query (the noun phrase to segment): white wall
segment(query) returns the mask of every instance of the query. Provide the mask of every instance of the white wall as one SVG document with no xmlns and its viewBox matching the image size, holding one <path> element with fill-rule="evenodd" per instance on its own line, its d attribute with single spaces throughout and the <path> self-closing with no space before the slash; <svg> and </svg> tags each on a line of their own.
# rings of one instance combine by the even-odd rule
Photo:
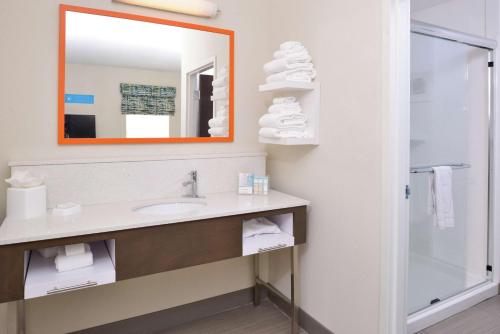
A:
<svg viewBox="0 0 500 334">
<path fill-rule="evenodd" d="M 309 214 L 307 244 L 301 249 L 301 307 L 333 332 L 341 334 L 377 333 L 379 326 L 380 262 L 380 235 L 382 220 L 382 99 L 383 77 L 382 41 L 384 21 L 382 23 L 383 1 L 368 1 L 292 0 L 287 2 L 272 0 L 272 10 L 277 15 L 273 27 L 272 43 L 274 48 L 287 39 L 302 41 L 312 55 L 321 85 L 320 145 L 316 147 L 289 147 L 269 146 L 268 170 L 275 188 L 311 200 L 312 204 Z M 288 282 L 285 277 L 288 258 L 284 253 L 282 258 L 271 258 L 271 279 L 280 289 L 288 289 Z"/>
<path fill-rule="evenodd" d="M 65 104 L 65 114 L 79 114 L 96 115 L 96 138 L 126 138 L 126 126 L 125 115 L 121 115 L 121 104 L 122 96 L 120 92 L 120 83 L 169 86 L 178 89 L 175 101 L 176 112 L 170 120 L 170 137 L 180 137 L 181 87 L 180 72 L 169 72 L 117 67 L 79 64 L 66 64 L 66 94 L 87 94 L 94 95 L 94 104 Z"/>
<path fill-rule="evenodd" d="M 174 14 L 99 0 L 67 0 L 63 3 L 126 12 L 209 25 L 236 30 L 236 100 L 235 139 L 234 143 L 202 144 L 114 145 L 80 145 L 58 146 L 57 141 L 57 76 L 59 19 L 58 12 L 59 0 L 2 0 L 0 4 L 0 44 L 3 50 L 0 54 L 0 101 L 0 179 L 8 178 L 9 172 L 6 162 L 14 160 L 61 159 L 201 153 L 220 153 L 262 151 L 263 147 L 257 142 L 258 116 L 255 110 L 264 110 L 264 103 L 256 88 L 261 81 L 260 68 L 269 54 L 267 39 L 269 31 L 270 14 L 267 10 L 268 0 L 218 0 L 222 13 L 217 18 L 209 20 Z M 76 330 L 122 319 L 249 287 L 251 283 L 251 259 L 243 258 L 122 282 L 117 284 L 70 294 L 35 300 L 27 304 L 28 328 L 37 328 L 32 334 L 57 333 L 57 324 L 60 311 L 76 305 L 82 310 L 65 319 L 63 324 L 65 331 Z M 5 184 L 0 181 L 0 218 L 4 217 L 5 203 Z M 262 21 L 255 26 L 255 17 Z M 2 317 L 0 325 L 7 321 Z M 233 273 L 239 273 L 236 279 Z"/>
<path fill-rule="evenodd" d="M 438 0 L 434 1 L 426 1 L 430 4 L 422 8 L 414 4 L 411 15 L 413 19 L 455 30 L 461 31 L 467 33 L 480 36 L 486 36 L 487 28 L 486 24 L 488 15 L 496 10 L 494 1 L 486 0 L 453 0 L 443 1 Z"/>
</svg>

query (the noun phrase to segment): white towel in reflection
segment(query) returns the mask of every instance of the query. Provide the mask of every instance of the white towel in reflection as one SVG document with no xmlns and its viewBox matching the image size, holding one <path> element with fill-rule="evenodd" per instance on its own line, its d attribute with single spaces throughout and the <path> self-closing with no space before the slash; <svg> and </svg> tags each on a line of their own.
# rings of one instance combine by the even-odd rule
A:
<svg viewBox="0 0 500 334">
<path fill-rule="evenodd" d="M 227 87 L 221 87 L 217 88 L 214 88 L 212 96 L 212 101 L 226 99 L 228 98 L 228 91 Z"/>
<path fill-rule="evenodd" d="M 246 238 L 252 237 L 257 235 L 268 234 L 277 234 L 281 233 L 281 231 L 277 224 L 273 223 L 268 219 L 263 217 L 253 218 L 255 219 L 247 220 L 243 221 L 243 237 Z"/>
<path fill-rule="evenodd" d="M 266 83 L 285 81 L 305 82 L 308 83 L 312 82 L 316 75 L 316 71 L 313 69 L 297 69 L 295 70 L 291 70 L 273 74 L 268 76 L 266 79 Z"/>
<path fill-rule="evenodd" d="M 290 58 L 284 57 L 286 58 L 276 59 L 271 61 L 265 64 L 263 68 L 267 76 L 274 73 L 278 73 L 289 70 L 300 69 L 308 69 L 312 70 L 314 67 L 311 62 L 297 62 Z"/>
<path fill-rule="evenodd" d="M 85 243 L 85 252 L 81 254 L 75 255 L 71 255 L 69 256 L 65 254 L 64 248 L 59 248 L 59 253 L 54 260 L 56 268 L 59 272 L 63 272 L 82 268 L 93 265 L 93 254 L 89 245 Z"/>
<path fill-rule="evenodd" d="M 297 126 L 295 127 L 290 127 L 285 129 L 269 128 L 261 128 L 259 131 L 259 136 L 267 138 L 307 138 L 308 136 L 305 126 Z"/>
<path fill-rule="evenodd" d="M 219 116 L 221 117 L 215 117 L 209 120 L 208 125 L 209 123 L 209 127 L 213 128 L 220 127 L 227 127 L 228 125 L 228 117 L 224 116 Z"/>
<path fill-rule="evenodd" d="M 305 126 L 307 118 L 304 114 L 298 113 L 292 113 L 288 114 L 280 113 L 274 114 L 264 114 L 259 120 L 259 125 L 264 128 L 271 128 L 284 129 L 292 127 L 301 127 Z"/>
<path fill-rule="evenodd" d="M 226 75 L 219 77 L 212 81 L 212 86 L 215 88 L 223 87 L 227 86 L 228 81 L 227 80 L 227 75 Z"/>
<path fill-rule="evenodd" d="M 215 112 L 215 117 L 219 117 L 228 116 L 229 112 L 227 106 L 224 106 L 217 108 Z"/>
<path fill-rule="evenodd" d="M 283 114 L 301 113 L 302 109 L 299 103 L 295 102 L 296 103 L 285 103 L 275 104 L 271 105 L 268 109 L 269 114 L 280 114 L 285 113 Z"/>
<path fill-rule="evenodd" d="M 213 127 L 208 130 L 209 134 L 213 137 L 228 137 L 229 133 L 228 127 Z"/>
<path fill-rule="evenodd" d="M 429 188 L 430 192 L 431 206 L 434 223 L 439 229 L 453 228 L 455 225 L 453 197 L 452 176 L 453 176 L 452 168 L 448 166 L 440 166 L 438 167 L 433 167 L 433 172 Z"/>
</svg>

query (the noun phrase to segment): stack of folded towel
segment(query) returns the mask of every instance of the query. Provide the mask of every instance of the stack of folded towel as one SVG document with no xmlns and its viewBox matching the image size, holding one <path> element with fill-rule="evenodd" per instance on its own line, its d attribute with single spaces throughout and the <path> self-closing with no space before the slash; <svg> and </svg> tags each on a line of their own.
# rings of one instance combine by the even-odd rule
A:
<svg viewBox="0 0 500 334">
<path fill-rule="evenodd" d="M 213 95 L 211 99 L 215 104 L 215 113 L 213 118 L 209 120 L 209 127 L 210 127 L 208 131 L 212 137 L 228 137 L 228 112 L 229 100 L 228 79 L 228 75 L 227 68 L 223 67 L 218 73 L 216 79 L 212 82 L 213 88 Z"/>
<path fill-rule="evenodd" d="M 312 59 L 307 50 L 300 42 L 288 41 L 280 45 L 280 49 L 274 53 L 274 59 L 264 65 L 264 71 L 267 76 L 266 83 L 285 81 L 290 81 L 311 83 L 314 80 L 316 73 L 314 66 L 311 61 Z"/>
<path fill-rule="evenodd" d="M 61 247 L 54 247 L 37 250 L 45 258 L 50 258 L 55 257 L 54 261 L 56 269 L 60 272 L 63 272 L 77 269 L 93 265 L 93 254 L 91 250 L 90 245 L 82 243 L 78 244 L 68 245 Z"/>
<path fill-rule="evenodd" d="M 277 225 L 266 218 L 260 217 L 261 218 L 256 218 L 249 220 L 243 221 L 243 238 L 249 238 L 265 234 L 277 234 L 282 233 L 280 229 Z"/>
<path fill-rule="evenodd" d="M 259 123 L 261 127 L 259 134 L 261 137 L 270 138 L 304 138 L 308 137 L 306 126 L 307 124 L 307 117 L 302 112 L 300 104 L 295 97 L 279 97 L 273 99 L 273 104 L 268 108 L 268 112 L 260 118 Z"/>
<path fill-rule="evenodd" d="M 55 264 L 56 268 L 59 272 L 63 272 L 73 270 L 93 265 L 93 254 L 91 250 L 90 245 L 86 244 L 75 244 L 73 245 L 67 245 L 59 249 L 58 254 L 55 258 Z"/>
</svg>

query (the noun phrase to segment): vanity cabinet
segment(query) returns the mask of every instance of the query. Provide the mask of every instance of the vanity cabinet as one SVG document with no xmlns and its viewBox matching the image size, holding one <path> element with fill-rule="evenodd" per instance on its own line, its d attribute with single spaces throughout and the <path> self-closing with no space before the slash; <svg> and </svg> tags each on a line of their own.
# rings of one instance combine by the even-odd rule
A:
<svg viewBox="0 0 500 334">
<path fill-rule="evenodd" d="M 272 220 L 278 217 L 286 217 L 288 233 L 292 236 L 293 244 L 286 247 L 305 243 L 306 239 L 306 205 L 288 208 L 244 214 L 160 225 L 98 233 L 20 243 L 8 244 L 0 246 L 0 303 L 25 299 L 25 280 L 29 267 L 30 252 L 38 249 L 80 243 L 102 242 L 107 241 L 108 250 L 115 266 L 116 276 L 117 281 L 228 259 L 243 256 L 243 245 L 244 241 L 242 235 L 243 221 L 258 217 L 267 217 Z M 270 249 L 264 248 L 253 254 L 285 247 L 285 246 Z M 64 288 L 57 291 L 65 292 L 73 290 Z"/>
<path fill-rule="evenodd" d="M 242 252 L 242 220 L 238 217 L 221 217 L 223 218 L 210 219 L 191 222 L 166 225 L 127 231 L 123 232 L 117 242 L 117 279 L 122 280 L 208 263 L 241 256 Z"/>
</svg>

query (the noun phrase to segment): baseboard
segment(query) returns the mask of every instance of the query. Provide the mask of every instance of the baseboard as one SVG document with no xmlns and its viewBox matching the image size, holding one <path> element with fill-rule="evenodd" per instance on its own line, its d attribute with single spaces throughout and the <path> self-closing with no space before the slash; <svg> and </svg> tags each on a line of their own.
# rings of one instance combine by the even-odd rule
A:
<svg viewBox="0 0 500 334">
<path fill-rule="evenodd" d="M 299 308 L 299 323 L 301 327 L 309 334 L 335 334 L 328 329 L 307 313 L 303 310 Z M 286 314 L 289 316 L 291 315 L 291 305 L 290 301 L 285 299 L 272 291 L 273 290 L 268 290 L 267 295 L 270 301 L 272 302 Z"/>
<path fill-rule="evenodd" d="M 226 294 L 156 312 L 127 319 L 74 332 L 72 334 L 107 334 L 111 333 L 130 334 L 142 333 L 143 334 L 152 334 L 164 332 L 170 329 L 196 320 L 214 315 L 253 302 L 253 288 L 248 288 Z M 309 334 L 334 334 L 301 309 L 299 316 L 299 321 L 302 328 Z M 291 303 L 269 290 L 263 287 L 259 290 L 261 293 L 261 299 L 267 298 L 286 314 L 290 316 Z"/>
<path fill-rule="evenodd" d="M 130 334 L 138 334 L 136 333 L 149 334 L 160 333 L 180 325 L 203 318 L 208 317 L 247 304 L 253 301 L 253 287 L 199 301 L 148 314 L 135 317 L 91 328 L 75 332 L 72 334 L 107 334 L 111 333 Z M 267 292 L 262 290 L 262 298 L 267 298 Z"/>
</svg>

